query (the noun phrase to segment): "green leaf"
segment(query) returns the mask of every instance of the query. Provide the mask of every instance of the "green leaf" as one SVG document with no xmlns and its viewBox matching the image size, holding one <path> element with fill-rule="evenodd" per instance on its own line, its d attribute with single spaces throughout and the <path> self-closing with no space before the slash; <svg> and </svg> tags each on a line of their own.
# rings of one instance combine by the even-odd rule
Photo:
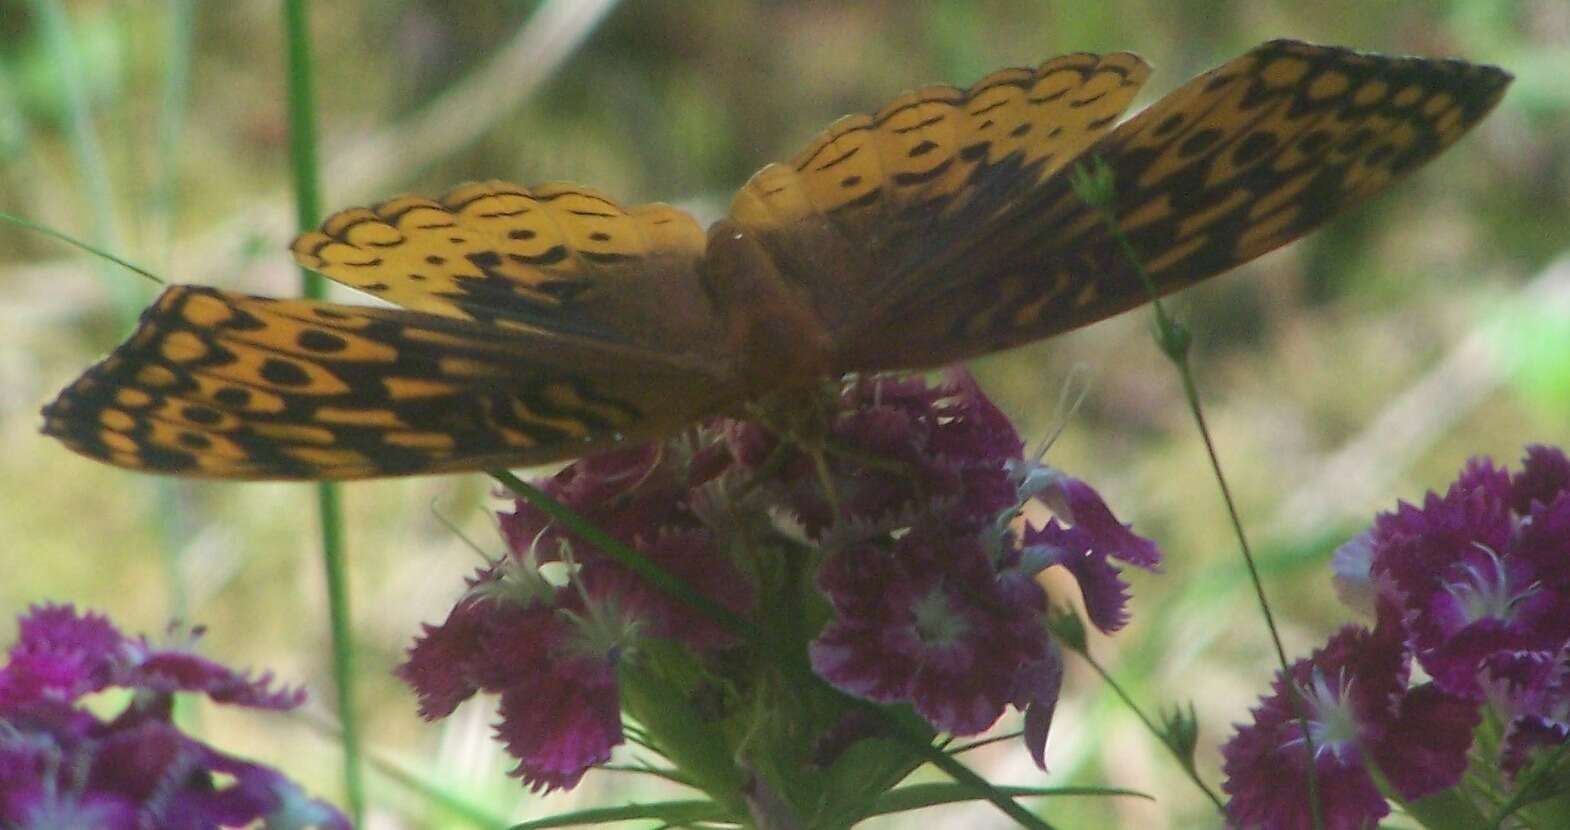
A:
<svg viewBox="0 0 1570 830">
<path fill-rule="evenodd" d="M 597 808 L 564 813 L 515 825 L 509 830 L 543 830 L 553 828 L 593 825 L 604 823 L 643 820 L 658 820 L 670 826 L 691 825 L 700 822 L 715 822 L 735 819 L 720 804 L 706 800 L 681 800 L 644 804 L 630 804 L 617 807 Z"/>
<path fill-rule="evenodd" d="M 1466 830 L 1470 828 L 1483 828 L 1489 826 L 1488 821 L 1481 811 L 1456 788 L 1451 788 L 1402 805 L 1408 814 L 1428 830 Z"/>
<path fill-rule="evenodd" d="M 623 709 L 641 725 L 654 749 L 669 759 L 689 785 L 699 788 L 716 800 L 727 803 L 725 815 L 745 815 L 745 806 L 738 795 L 746 782 L 734 761 L 735 750 L 727 743 L 722 724 L 715 722 L 693 705 L 689 690 L 656 673 L 645 670 L 634 661 L 624 661 L 618 672 Z"/>
<path fill-rule="evenodd" d="M 886 793 L 878 798 L 874 809 L 869 815 L 884 815 L 946 804 L 977 800 L 981 799 L 973 788 L 953 782 L 936 782 L 906 786 Z M 1114 788 L 1090 787 L 1056 787 L 1048 788 L 997 786 L 996 791 L 1011 798 L 1056 796 L 1127 796 L 1154 800 L 1153 796 L 1137 791 Z"/>
</svg>

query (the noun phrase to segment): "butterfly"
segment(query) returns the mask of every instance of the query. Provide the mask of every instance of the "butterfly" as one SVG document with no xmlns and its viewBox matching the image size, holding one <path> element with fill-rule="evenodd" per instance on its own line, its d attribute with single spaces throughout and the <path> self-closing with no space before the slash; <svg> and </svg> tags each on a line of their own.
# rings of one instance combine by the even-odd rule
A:
<svg viewBox="0 0 1570 830">
<path fill-rule="evenodd" d="M 44 408 L 44 430 L 84 456 L 135 470 L 224 479 L 349 479 L 534 465 L 669 435 L 696 420 L 846 373 L 935 367 L 1047 337 L 1140 305 L 1151 294 L 1106 224 L 1112 218 L 1159 293 L 1172 292 L 1282 246 L 1426 162 L 1486 116 L 1512 78 L 1499 68 L 1449 60 L 1386 56 L 1283 40 L 1269 42 L 1197 77 L 1131 118 L 1117 123 L 1150 71 L 1133 53 L 1072 54 L 988 75 L 967 89 L 934 85 L 903 94 L 875 113 L 842 117 L 792 160 L 765 166 L 738 191 L 727 215 L 705 231 L 692 216 L 662 203 L 626 207 L 592 189 L 558 182 L 526 188 L 494 181 L 461 185 L 436 201 L 409 195 L 335 214 L 291 246 L 300 264 L 402 308 L 265 298 L 194 285 L 170 286 L 146 312 L 131 337 Z M 1073 174 L 1093 159 L 1110 171 L 1115 196 L 1098 210 L 1076 191 Z"/>
</svg>

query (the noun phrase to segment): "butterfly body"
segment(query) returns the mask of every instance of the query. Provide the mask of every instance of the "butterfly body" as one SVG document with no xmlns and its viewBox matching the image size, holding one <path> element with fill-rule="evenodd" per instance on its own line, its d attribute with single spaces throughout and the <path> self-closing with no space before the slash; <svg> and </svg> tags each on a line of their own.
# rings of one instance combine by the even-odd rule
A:
<svg viewBox="0 0 1570 830">
<path fill-rule="evenodd" d="M 230 479 L 341 479 L 538 464 L 669 434 L 698 419 L 784 396 L 843 373 L 929 368 L 1030 342 L 1099 320 L 1217 274 L 1296 238 L 1434 157 L 1491 111 L 1511 79 L 1504 70 L 1457 61 L 1375 55 L 1291 41 L 1272 41 L 1194 79 L 1125 122 L 1116 123 L 1149 73 L 1144 61 L 1128 53 L 1064 55 L 1032 68 L 999 69 L 967 89 L 931 85 L 900 96 L 877 112 L 839 119 L 793 159 L 764 167 L 739 190 L 727 215 L 705 232 L 691 216 L 664 204 L 624 206 L 590 188 L 555 182 L 525 188 L 496 181 L 462 185 L 435 201 L 410 195 L 336 214 L 292 245 L 299 263 L 403 308 L 270 299 L 192 286 L 173 286 L 147 311 L 133 336 L 44 408 L 44 430 L 87 457 L 138 470 Z M 1106 212 L 1083 201 L 1069 174 L 1093 159 L 1105 164 L 1114 187 Z"/>
<path fill-rule="evenodd" d="M 753 234 L 730 220 L 719 220 L 710 230 L 702 274 L 704 285 L 726 327 L 725 349 L 733 361 L 733 371 L 747 398 L 755 397 L 777 389 L 790 389 L 818 381 L 834 370 L 834 340 L 822 310 L 814 306 L 802 286 L 788 280 Z"/>
</svg>

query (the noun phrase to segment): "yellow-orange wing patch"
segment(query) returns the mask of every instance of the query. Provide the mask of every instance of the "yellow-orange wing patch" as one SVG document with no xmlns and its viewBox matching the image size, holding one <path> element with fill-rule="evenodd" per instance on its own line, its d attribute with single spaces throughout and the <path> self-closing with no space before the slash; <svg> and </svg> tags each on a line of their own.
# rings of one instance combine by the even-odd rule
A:
<svg viewBox="0 0 1570 830">
<path fill-rule="evenodd" d="M 752 177 L 731 203 L 730 218 L 759 237 L 786 276 L 807 288 L 830 329 L 851 318 L 884 289 L 887 277 L 962 241 L 1073 158 L 1109 128 L 1134 97 L 1149 68 L 1131 53 L 1096 55 L 1080 53 L 1050 59 L 1035 69 L 1015 68 L 996 71 L 966 90 L 934 85 L 900 96 L 876 113 L 843 117 L 788 163 L 768 165 Z"/>
<path fill-rule="evenodd" d="M 437 200 L 402 195 L 369 208 L 347 209 L 328 218 L 319 230 L 301 235 L 291 247 L 298 262 L 333 279 L 408 308 L 526 331 L 549 329 L 635 343 L 654 312 L 669 313 L 674 291 L 690 287 L 704 248 L 704 233 L 690 215 L 662 203 L 624 207 L 593 189 L 555 182 L 527 188 L 493 180 L 459 186 Z"/>
<path fill-rule="evenodd" d="M 549 462 L 628 441 L 661 436 L 724 405 L 735 393 L 723 374 L 695 360 L 627 350 L 571 336 L 522 334 L 421 312 L 252 297 L 195 286 L 173 286 L 148 310 L 133 337 L 68 387 L 44 412 L 45 430 L 85 456 L 132 469 L 218 478 L 335 479 L 481 469 Z"/>
<path fill-rule="evenodd" d="M 1110 132 L 1082 154 L 1081 162 L 1099 158 L 1111 168 L 1117 221 L 1160 293 L 1170 292 L 1238 265 L 1299 236 L 1433 158 L 1489 112 L 1512 78 L 1499 68 L 1455 61 L 1373 55 L 1291 41 L 1275 41 L 1205 73 Z M 939 364 L 1034 340 L 1109 316 L 1149 300 L 1149 293 L 1106 228 L 1102 216 L 1079 197 L 1065 167 L 1019 200 L 978 232 L 896 275 L 844 352 L 843 369 L 875 369 Z"/>
</svg>

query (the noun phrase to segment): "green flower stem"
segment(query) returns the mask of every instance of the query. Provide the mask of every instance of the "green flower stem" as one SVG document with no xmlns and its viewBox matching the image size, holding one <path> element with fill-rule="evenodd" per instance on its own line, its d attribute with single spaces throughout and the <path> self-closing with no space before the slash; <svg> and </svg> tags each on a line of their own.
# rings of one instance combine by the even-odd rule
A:
<svg viewBox="0 0 1570 830">
<path fill-rule="evenodd" d="M 324 566 L 328 597 L 337 710 L 341 725 L 345 791 L 353 824 L 363 826 L 365 806 L 360 733 L 355 703 L 353 665 L 354 659 L 340 490 L 335 483 L 323 482 L 316 485 Z M 286 48 L 290 149 L 298 226 L 304 229 L 314 227 L 320 220 L 320 207 L 311 54 L 306 0 L 283 0 Z M 322 299 L 327 291 L 322 276 L 302 269 L 302 292 L 307 298 Z"/>
<path fill-rule="evenodd" d="M 1190 340 L 1186 332 L 1172 320 L 1162 304 L 1159 291 L 1118 222 L 1115 203 L 1115 181 L 1112 169 L 1099 157 L 1075 171 L 1075 190 L 1100 216 L 1108 231 L 1148 292 L 1157 323 L 1160 344 L 1163 352 L 1178 370 L 1188 407 L 1199 431 L 1253 587 L 1264 620 L 1284 675 L 1288 697 L 1300 726 L 1308 761 L 1305 765 L 1310 813 L 1315 830 L 1323 830 L 1317 775 L 1314 760 L 1317 756 L 1304 704 L 1290 677 L 1290 666 L 1267 595 L 1234 499 L 1222 469 L 1212 436 L 1205 418 L 1188 358 Z"/>
<path fill-rule="evenodd" d="M 1185 773 L 1224 816 L 1226 812 L 1225 804 L 1221 799 L 1199 776 L 1191 760 L 1185 757 L 1179 749 L 1168 738 L 1165 732 L 1158 727 L 1113 677 L 1102 664 L 1091 655 L 1088 650 L 1077 651 L 1129 710 L 1133 712 L 1147 730 L 1165 746 Z"/>
</svg>

